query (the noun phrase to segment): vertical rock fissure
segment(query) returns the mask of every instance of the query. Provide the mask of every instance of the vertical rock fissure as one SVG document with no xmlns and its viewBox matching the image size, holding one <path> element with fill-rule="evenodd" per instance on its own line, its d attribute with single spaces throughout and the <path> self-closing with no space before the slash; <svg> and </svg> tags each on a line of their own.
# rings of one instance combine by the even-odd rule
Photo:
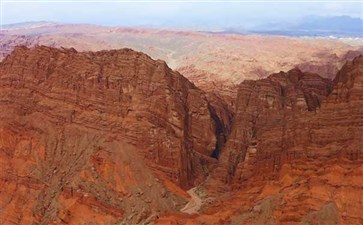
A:
<svg viewBox="0 0 363 225">
<path fill-rule="evenodd" d="M 216 141 L 215 148 L 212 153 L 211 156 L 213 158 L 218 159 L 221 152 L 225 144 L 227 135 L 226 132 L 226 131 L 220 119 L 216 113 L 214 108 L 209 104 L 208 103 L 208 108 L 211 115 L 211 117 L 215 125 L 215 133 Z"/>
</svg>

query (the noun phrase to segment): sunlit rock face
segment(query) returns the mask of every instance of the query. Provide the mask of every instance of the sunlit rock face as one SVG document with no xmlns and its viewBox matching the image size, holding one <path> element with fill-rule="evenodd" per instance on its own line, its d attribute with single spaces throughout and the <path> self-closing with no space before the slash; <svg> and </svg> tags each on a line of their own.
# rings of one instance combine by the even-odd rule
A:
<svg viewBox="0 0 363 225">
<path fill-rule="evenodd" d="M 173 69 L 178 71 L 197 86 L 206 92 L 216 94 L 223 98 L 228 104 L 233 105 L 235 100 L 239 83 L 244 80 L 265 78 L 269 75 L 281 71 L 287 71 L 297 67 L 304 72 L 317 73 L 323 77 L 332 79 L 345 62 L 362 53 L 362 46 L 352 46 L 336 40 L 320 38 L 296 38 L 280 36 L 221 34 L 213 33 L 164 30 L 141 28 L 130 28 L 108 27 L 79 24 L 53 24 L 49 23 L 41 26 L 30 26 L 7 30 L 0 35 L 0 61 L 13 50 L 15 46 L 22 45 L 33 47 L 39 45 L 45 45 L 51 47 L 61 47 L 74 48 L 78 51 L 94 51 L 127 48 L 131 48 L 145 53 L 155 59 L 162 59 Z"/>
<path fill-rule="evenodd" d="M 154 60 L 142 53 L 127 49 L 93 52 L 79 52 L 75 49 L 55 48 L 41 46 L 33 48 L 18 47 L 0 63 L 0 198 L 0 221 L 9 224 L 146 224 L 273 224 L 362 224 L 363 168 L 362 146 L 363 138 L 363 57 L 359 56 L 344 65 L 333 81 L 297 68 L 284 72 L 274 73 L 264 79 L 243 81 L 236 90 L 237 97 L 228 103 L 224 97 L 213 92 L 205 93 L 177 72 L 172 71 L 162 60 Z M 188 196 L 184 190 L 193 187 L 202 197 L 198 215 L 188 215 L 177 212 L 187 204 Z"/>
<path fill-rule="evenodd" d="M 236 114 L 231 133 L 228 139 L 227 144 L 221 156 L 220 160 L 223 165 L 220 169 L 227 170 L 227 176 L 223 176 L 229 184 L 235 176 L 236 171 L 240 175 L 246 156 L 248 159 L 251 152 L 257 152 L 256 158 L 257 162 L 261 161 L 258 157 L 266 158 L 260 150 L 262 143 L 268 134 L 268 140 L 272 139 L 276 142 L 267 148 L 269 157 L 276 157 L 272 154 L 273 148 L 287 148 L 289 140 L 286 124 L 288 119 L 294 117 L 300 113 L 305 112 L 314 112 L 318 111 L 323 100 L 329 95 L 332 90 L 332 81 L 321 77 L 317 74 L 303 73 L 298 69 L 294 69 L 286 73 L 282 72 L 270 75 L 268 78 L 254 81 L 245 81 L 240 84 L 238 91 L 238 96 L 236 102 Z M 283 126 L 284 128 L 274 133 L 270 131 L 278 126 Z M 246 180 L 251 175 L 251 171 L 242 173 Z"/>
<path fill-rule="evenodd" d="M 344 65 L 332 82 L 313 74 L 308 74 L 293 70 L 286 73 L 273 74 L 266 79 L 255 81 L 244 81 L 239 87 L 235 119 L 226 146 L 221 153 L 219 165 L 212 175 L 213 179 L 209 179 L 203 187 L 215 196 L 219 196 L 217 192 L 229 192 L 230 196 L 218 200 L 209 205 L 198 218 L 188 218 L 192 221 L 201 221 L 210 223 L 257 224 L 362 224 L 363 218 L 358 209 L 362 209 L 363 171 L 363 113 L 363 55 Z M 222 205 L 227 210 L 220 210 Z"/>
<path fill-rule="evenodd" d="M 131 223 L 143 221 L 154 215 L 177 209 L 186 197 L 175 194 L 168 195 L 168 189 L 179 189 L 176 185 L 170 186 L 171 181 L 183 188 L 193 186 L 205 179 L 216 159 L 211 157 L 220 143 L 219 135 L 223 135 L 223 126 L 215 110 L 207 100 L 205 94 L 181 75 L 169 69 L 165 62 L 153 60 L 145 54 L 128 49 L 80 53 L 73 49 L 58 49 L 41 46 L 36 48 L 17 47 L 0 65 L 0 97 L 1 111 L 0 138 L 1 170 L 0 174 L 1 184 L 0 200 L 2 207 L 0 218 L 8 224 L 53 223 L 88 224 L 92 221 L 103 224 L 125 220 Z M 224 113 L 219 108 L 218 114 Z"/>
</svg>

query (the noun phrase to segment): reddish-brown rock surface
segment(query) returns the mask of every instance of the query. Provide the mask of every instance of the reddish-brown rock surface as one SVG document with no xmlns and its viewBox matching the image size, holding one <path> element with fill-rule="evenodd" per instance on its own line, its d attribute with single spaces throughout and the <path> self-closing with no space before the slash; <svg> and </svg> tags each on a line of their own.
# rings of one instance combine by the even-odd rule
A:
<svg viewBox="0 0 363 225">
<path fill-rule="evenodd" d="M 0 32 L 0 61 L 18 45 L 23 45 L 30 47 L 41 45 L 52 47 L 58 47 L 74 48 L 78 51 L 95 51 L 126 48 L 130 48 L 144 52 L 155 59 L 162 59 L 173 69 L 179 72 L 201 89 L 211 95 L 216 96 L 226 104 L 233 110 L 239 83 L 247 79 L 259 79 L 282 70 L 286 71 L 296 67 L 305 72 L 317 73 L 323 77 L 332 79 L 345 62 L 362 53 L 362 49 L 359 40 L 351 40 L 351 45 L 341 39 L 321 38 L 296 38 L 280 36 L 223 34 L 191 31 L 180 31 L 140 28 L 132 28 L 112 27 L 78 24 L 63 24 L 43 22 L 41 23 L 29 23 L 22 26 L 8 27 Z"/>
<path fill-rule="evenodd" d="M 204 93 L 180 74 L 173 71 L 161 60 L 153 60 L 145 54 L 128 49 L 94 52 L 78 52 L 74 49 L 58 49 L 41 46 L 36 48 L 17 47 L 0 65 L 0 175 L 0 221 L 4 224 L 148 224 L 154 221 L 158 224 L 302 224 L 362 224 L 363 194 L 363 158 L 362 154 L 363 130 L 363 55 L 345 64 L 333 81 L 297 69 L 273 74 L 265 79 L 241 82 L 236 99 L 228 99 L 229 94 Z M 191 215 L 176 212 L 185 206 L 188 195 L 183 189 L 198 186 L 189 191 L 195 204 L 189 203 L 187 212 L 199 212 Z"/>
<path fill-rule="evenodd" d="M 207 192 L 217 198 L 210 203 L 206 200 L 199 215 L 184 217 L 175 215 L 160 219 L 160 224 L 166 221 L 171 221 L 189 224 L 332 224 L 358 225 L 363 223 L 362 211 L 363 207 L 363 147 L 363 55 L 344 65 L 332 83 L 314 74 L 308 74 L 295 70 L 284 73 L 274 74 L 263 80 L 243 82 L 239 87 L 235 120 L 225 148 L 221 152 L 219 166 L 198 192 Z"/>
<path fill-rule="evenodd" d="M 230 135 L 226 146 L 220 159 L 221 163 L 227 164 L 222 168 L 228 170 L 227 182 L 231 184 L 231 179 L 235 176 L 235 172 L 241 173 L 241 169 L 246 166 L 239 163 L 244 162 L 244 158 L 249 158 L 249 151 L 254 157 L 257 144 L 261 145 L 260 139 L 267 140 L 273 139 L 276 143 L 270 143 L 265 147 L 271 152 L 272 148 L 287 148 L 287 143 L 291 138 L 286 136 L 293 133 L 288 134 L 286 126 L 286 121 L 289 116 L 294 117 L 300 112 L 309 111 L 315 111 L 319 108 L 322 101 L 331 92 L 332 84 L 330 80 L 322 78 L 316 74 L 304 73 L 297 69 L 293 69 L 286 73 L 282 72 L 270 75 L 268 78 L 254 81 L 245 81 L 240 84 L 236 104 L 236 116 L 233 125 L 233 129 Z M 282 129 L 274 133 L 270 131 L 278 126 L 282 126 Z M 246 170 L 242 176 L 248 176 L 249 174 Z M 273 153 L 271 157 L 275 157 Z M 265 137 L 264 135 L 270 135 Z"/>
<path fill-rule="evenodd" d="M 61 47 L 74 48 L 78 51 L 96 51 L 110 49 L 130 48 L 144 52 L 154 58 L 165 60 L 170 67 L 178 71 L 204 91 L 218 93 L 228 101 L 235 100 L 236 86 L 244 80 L 264 78 L 281 70 L 286 71 L 298 66 L 302 71 L 317 73 L 322 76 L 332 79 L 344 63 L 353 56 L 362 52 L 361 46 L 353 46 L 340 41 L 327 38 L 296 38 L 280 36 L 223 34 L 187 31 L 159 30 L 160 29 L 110 27 L 79 24 L 58 24 L 52 23 L 34 24 L 30 23 L 22 27 L 4 29 L 0 34 L 0 59 L 11 52 L 14 46 L 19 45 L 33 46 L 38 45 L 44 45 L 52 47 Z"/>
<path fill-rule="evenodd" d="M 157 213 L 164 213 L 180 206 L 185 195 L 173 182 L 184 188 L 196 185 L 205 179 L 216 160 L 211 157 L 221 144 L 224 126 L 218 116 L 224 108 L 213 109 L 206 99 L 206 95 L 181 75 L 173 71 L 162 61 L 155 61 L 144 54 L 128 49 L 108 51 L 79 53 L 73 49 L 57 49 L 41 46 L 34 48 L 18 47 L 0 65 L 0 84 L 1 122 L 0 149 L 2 170 L 0 174 L 1 186 L 0 198 L 2 211 L 0 217 L 5 224 L 55 223 L 88 224 L 93 221 L 103 224 L 123 220 L 129 223 L 145 221 Z M 168 194 L 168 188 L 182 195 Z"/>
</svg>

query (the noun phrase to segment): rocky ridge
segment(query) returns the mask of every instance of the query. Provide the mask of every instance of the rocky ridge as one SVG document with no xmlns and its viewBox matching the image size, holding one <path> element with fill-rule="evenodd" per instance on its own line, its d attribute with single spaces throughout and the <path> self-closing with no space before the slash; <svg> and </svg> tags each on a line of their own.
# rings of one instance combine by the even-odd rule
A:
<svg viewBox="0 0 363 225">
<path fill-rule="evenodd" d="M 72 224 L 87 223 L 88 219 L 81 217 L 79 213 L 94 215 L 100 224 L 125 219 L 135 222 L 139 222 L 158 212 L 164 212 L 175 208 L 182 202 L 185 195 L 179 196 L 172 194 L 167 198 L 168 188 L 179 190 L 173 183 L 185 188 L 196 185 L 205 179 L 216 160 L 217 149 L 221 146 L 224 126 L 217 115 L 223 113 L 220 109 L 213 108 L 206 99 L 206 95 L 181 75 L 169 69 L 165 62 L 152 59 L 144 54 L 128 49 L 80 53 L 73 49 L 56 49 L 43 46 L 33 48 L 17 47 L 0 65 L 1 103 L 2 107 L 1 120 L 2 139 L 1 143 L 2 165 L 5 169 L 1 172 L 2 202 L 5 208 L 0 218 L 11 224 L 32 222 L 43 224 L 66 222 Z M 27 206 L 28 211 L 12 207 L 21 202 Z M 13 195 L 14 191 L 33 194 L 31 196 Z M 154 182 L 163 178 L 165 185 Z M 132 215 L 139 212 L 139 217 Z M 125 197 L 130 200 L 122 201 Z"/>
<path fill-rule="evenodd" d="M 304 72 L 317 73 L 324 77 L 332 79 L 336 73 L 347 60 L 351 60 L 351 56 L 356 56 L 362 53 L 361 46 L 352 46 L 330 39 L 310 38 L 292 38 L 280 36 L 245 35 L 223 34 L 152 29 L 137 29 L 76 24 L 56 24 L 48 23 L 41 26 L 36 25 L 3 30 L 0 34 L 0 59 L 10 53 L 15 46 L 24 45 L 31 47 L 37 45 L 44 45 L 52 47 L 61 47 L 74 48 L 78 51 L 96 51 L 108 49 L 130 48 L 144 52 L 152 57 L 165 60 L 170 67 L 178 71 L 204 91 L 218 94 L 231 105 L 235 99 L 237 90 L 236 86 L 244 80 L 264 78 L 281 70 L 286 71 L 298 66 Z"/>
<path fill-rule="evenodd" d="M 162 60 L 154 60 L 142 53 L 127 49 L 93 52 L 79 52 L 74 49 L 59 49 L 40 46 L 35 48 L 17 47 L 0 65 L 0 103 L 3 109 L 0 115 L 0 166 L 5 169 L 0 172 L 0 202 L 2 206 L 0 217 L 7 224 L 104 224 L 108 223 L 127 224 L 271 224 L 361 224 L 363 220 L 361 213 L 363 184 L 360 179 L 363 173 L 362 143 L 363 139 L 363 55 L 345 64 L 333 81 L 296 68 L 286 72 L 275 73 L 264 79 L 242 82 L 239 86 L 234 110 L 218 95 L 204 93 L 180 74 L 173 71 Z M 185 205 L 188 197 L 184 190 L 195 185 L 192 198 L 199 203 L 192 211 L 200 210 L 198 214 L 190 215 L 175 213 Z"/>
<path fill-rule="evenodd" d="M 265 79 L 254 81 L 245 81 L 240 85 L 236 102 L 236 113 L 233 125 L 225 147 L 221 153 L 218 167 L 209 179 L 200 187 L 211 196 L 217 196 L 216 200 L 203 206 L 197 217 L 180 218 L 177 214 L 158 221 L 180 221 L 192 224 L 340 224 L 362 224 L 363 220 L 360 212 L 363 207 L 361 198 L 362 192 L 363 158 L 362 154 L 363 130 L 363 55 L 344 65 L 332 82 L 313 74 L 305 74 L 296 69 L 285 73 L 274 74 Z"/>
</svg>

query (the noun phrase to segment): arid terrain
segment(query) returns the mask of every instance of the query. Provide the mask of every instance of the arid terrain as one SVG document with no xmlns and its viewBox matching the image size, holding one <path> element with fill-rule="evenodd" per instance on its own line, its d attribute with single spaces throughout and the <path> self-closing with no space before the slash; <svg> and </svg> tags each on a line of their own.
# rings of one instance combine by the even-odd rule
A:
<svg viewBox="0 0 363 225">
<path fill-rule="evenodd" d="M 42 45 L 53 47 L 59 47 L 74 48 L 78 51 L 93 51 L 128 48 L 143 52 L 155 59 L 165 60 L 169 67 L 180 72 L 200 88 L 206 91 L 217 89 L 223 94 L 228 96 L 236 93 L 236 86 L 245 79 L 255 79 L 267 77 L 269 74 L 292 69 L 298 66 L 302 71 L 313 72 L 325 77 L 332 79 L 347 59 L 351 60 L 363 50 L 361 45 L 352 46 L 335 40 L 316 38 L 294 38 L 279 36 L 246 35 L 226 34 L 216 34 L 200 32 L 173 31 L 156 29 L 107 27 L 90 25 L 73 25 L 50 23 L 33 24 L 6 29 L 0 34 L 0 44 L 1 48 L 0 59 L 11 52 L 15 45 L 31 46 Z"/>
<path fill-rule="evenodd" d="M 70 224 L 75 225 L 102 224 L 241 225 L 280 224 L 363 225 L 363 62 L 362 47 L 325 39 L 290 38 L 279 36 L 237 35 L 143 29 L 135 29 L 55 24 L 50 23 L 37 26 L 13 28 L 0 33 L 1 60 L 0 68 L 0 224 Z"/>
</svg>

